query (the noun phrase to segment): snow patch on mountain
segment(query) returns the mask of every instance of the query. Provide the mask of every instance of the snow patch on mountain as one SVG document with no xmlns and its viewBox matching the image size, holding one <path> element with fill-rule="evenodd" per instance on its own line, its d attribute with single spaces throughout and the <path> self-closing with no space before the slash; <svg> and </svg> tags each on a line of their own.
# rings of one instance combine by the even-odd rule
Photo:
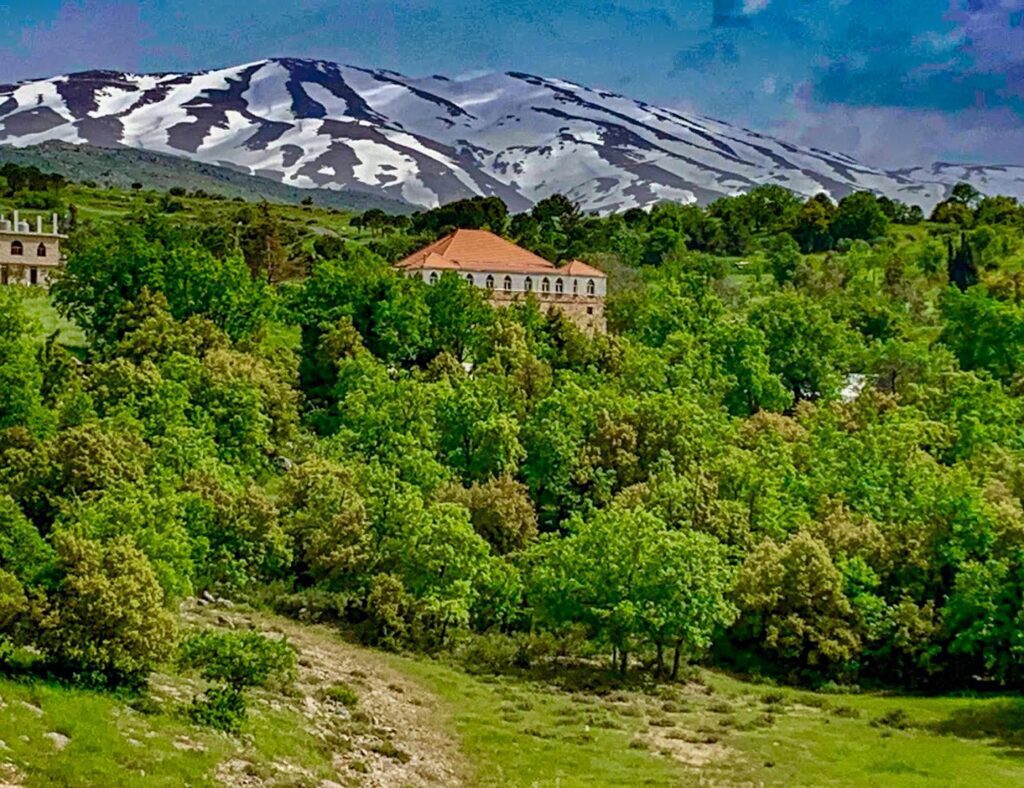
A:
<svg viewBox="0 0 1024 788">
<path fill-rule="evenodd" d="M 517 211 L 555 193 L 565 193 L 586 209 L 606 212 L 650 205 L 662 200 L 704 203 L 770 182 L 808 196 L 824 191 L 836 199 L 856 190 L 868 190 L 930 209 L 961 179 L 985 192 L 1024 197 L 1024 167 L 942 164 L 895 171 L 875 169 L 843 154 L 793 144 L 696 114 L 677 111 L 561 80 L 514 72 L 453 80 L 445 77 L 409 78 L 395 72 L 346 66 L 326 61 L 275 58 L 200 73 L 140 75 L 105 71 L 84 72 L 0 87 L 0 144 L 28 146 L 54 139 L 76 144 L 143 149 L 231 167 L 304 188 L 367 189 L 425 207 L 475 195 L 498 195 Z"/>
</svg>

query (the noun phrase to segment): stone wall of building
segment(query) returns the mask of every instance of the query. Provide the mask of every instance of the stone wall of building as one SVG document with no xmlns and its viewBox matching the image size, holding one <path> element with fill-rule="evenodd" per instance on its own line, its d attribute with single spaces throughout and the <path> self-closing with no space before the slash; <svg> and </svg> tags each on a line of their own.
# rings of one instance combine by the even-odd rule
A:
<svg viewBox="0 0 1024 788">
<path fill-rule="evenodd" d="M 558 310 L 567 315 L 578 326 L 587 332 L 605 333 L 607 329 L 604 311 L 604 301 L 603 297 L 545 295 L 534 291 L 531 295 L 536 298 L 543 311 Z M 523 293 L 510 293 L 502 291 L 491 291 L 489 299 L 494 306 L 506 307 L 514 303 L 522 301 L 529 296 Z"/>
</svg>

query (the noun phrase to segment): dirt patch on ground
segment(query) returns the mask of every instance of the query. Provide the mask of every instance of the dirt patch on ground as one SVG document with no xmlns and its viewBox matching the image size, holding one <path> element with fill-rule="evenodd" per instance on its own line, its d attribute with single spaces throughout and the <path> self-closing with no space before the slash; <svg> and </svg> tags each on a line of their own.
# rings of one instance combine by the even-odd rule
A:
<svg viewBox="0 0 1024 788">
<path fill-rule="evenodd" d="M 721 762 L 731 755 L 729 748 L 718 742 L 700 741 L 690 736 L 681 736 L 672 732 L 652 731 L 642 739 L 650 750 L 680 762 L 687 766 L 694 767 L 703 767 L 713 763 Z"/>
<path fill-rule="evenodd" d="M 438 700 L 415 681 L 389 666 L 387 656 L 346 643 L 327 627 L 302 625 L 280 618 L 209 605 L 189 607 L 183 614 L 186 622 L 238 629 L 255 629 L 273 637 L 286 636 L 298 653 L 298 676 L 294 694 L 258 697 L 257 701 L 273 706 L 287 705 L 306 719 L 310 734 L 329 744 L 338 785 L 356 784 L 383 788 L 393 786 L 453 786 L 465 784 L 468 769 Z M 256 781 L 243 762 L 223 763 L 217 775 L 226 786 L 273 785 L 277 780 Z M 282 778 L 289 769 L 288 764 L 275 764 Z"/>
</svg>

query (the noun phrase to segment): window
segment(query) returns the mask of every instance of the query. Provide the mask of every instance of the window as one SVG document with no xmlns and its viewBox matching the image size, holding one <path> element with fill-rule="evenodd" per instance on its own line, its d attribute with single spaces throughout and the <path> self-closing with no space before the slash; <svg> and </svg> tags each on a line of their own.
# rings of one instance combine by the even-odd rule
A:
<svg viewBox="0 0 1024 788">
<path fill-rule="evenodd" d="M 485 281 L 486 288 L 489 290 L 493 290 L 495 286 L 495 281 L 493 275 L 488 275 Z"/>
<path fill-rule="evenodd" d="M 45 243 L 40 243 L 37 248 L 37 257 L 47 257 L 47 249 Z"/>
<path fill-rule="evenodd" d="M 466 281 L 471 285 L 475 284 L 474 283 L 474 278 L 472 274 L 467 274 L 466 277 Z"/>
<path fill-rule="evenodd" d="M 5 285 L 9 284 L 9 270 L 7 266 L 2 266 L 0 269 L 0 284 Z"/>
<path fill-rule="evenodd" d="M 591 296 L 595 295 L 596 288 L 594 280 L 588 280 L 587 287 L 587 295 Z"/>
<path fill-rule="evenodd" d="M 593 315 L 594 313 L 594 308 L 592 307 L 587 307 L 587 314 L 589 315 Z"/>
<path fill-rule="evenodd" d="M 578 293 L 578 280 L 573 279 L 573 295 L 577 295 Z"/>
<path fill-rule="evenodd" d="M 531 277 L 526 277 L 524 281 L 524 290 L 527 292 L 533 291 L 532 290 L 533 285 Z"/>
<path fill-rule="evenodd" d="M 38 284 L 38 269 L 33 267 L 34 268 L 30 268 L 29 275 L 29 280 L 31 285 L 35 285 Z"/>
<path fill-rule="evenodd" d="M 437 283 L 439 279 L 437 272 L 431 272 L 429 276 L 429 283 L 433 285 Z"/>
<path fill-rule="evenodd" d="M 555 282 L 555 294 L 562 294 L 564 291 L 564 283 L 562 279 L 558 278 Z"/>
<path fill-rule="evenodd" d="M 14 256 L 22 256 L 24 252 L 24 248 L 22 242 L 16 240 L 11 243 L 11 254 Z"/>
<path fill-rule="evenodd" d="M 550 281 L 547 277 L 543 277 L 541 284 L 541 289 L 542 293 L 550 293 Z"/>
<path fill-rule="evenodd" d="M 505 276 L 503 283 L 503 289 L 507 292 L 511 292 L 513 284 L 512 280 L 510 276 Z"/>
</svg>

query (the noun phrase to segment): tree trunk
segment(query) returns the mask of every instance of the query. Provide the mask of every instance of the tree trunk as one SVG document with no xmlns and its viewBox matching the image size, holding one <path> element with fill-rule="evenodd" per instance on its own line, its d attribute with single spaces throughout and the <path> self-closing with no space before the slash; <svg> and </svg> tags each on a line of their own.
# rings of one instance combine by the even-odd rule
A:
<svg viewBox="0 0 1024 788">
<path fill-rule="evenodd" d="M 620 661 L 620 673 L 624 676 L 626 675 L 628 663 L 628 653 L 624 648 L 621 652 Z"/>
<path fill-rule="evenodd" d="M 656 657 L 656 673 L 659 678 L 665 676 L 664 663 L 664 648 L 663 643 L 659 640 L 656 645 L 657 652 Z"/>
<path fill-rule="evenodd" d="M 681 660 L 681 648 L 682 642 L 681 640 L 676 643 L 674 650 L 672 671 L 671 674 L 671 678 L 673 681 L 677 679 Z"/>
</svg>

